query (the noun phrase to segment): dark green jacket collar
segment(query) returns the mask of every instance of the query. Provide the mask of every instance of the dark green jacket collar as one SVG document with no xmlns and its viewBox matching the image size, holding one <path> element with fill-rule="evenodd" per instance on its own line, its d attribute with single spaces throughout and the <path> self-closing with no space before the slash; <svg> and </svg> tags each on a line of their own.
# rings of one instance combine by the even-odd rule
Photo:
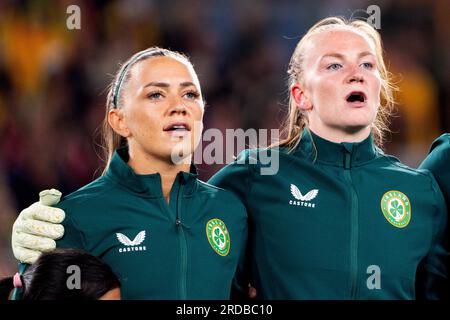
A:
<svg viewBox="0 0 450 320">
<path fill-rule="evenodd" d="M 140 175 L 142 174 L 136 174 L 131 167 L 127 164 L 129 157 L 128 152 L 128 148 L 124 147 L 115 151 L 105 175 L 109 178 L 115 181 L 134 192 L 149 197 L 163 197 L 162 191 L 161 178 L 160 173 Z M 177 174 L 174 184 L 179 184 L 184 186 L 184 195 L 189 195 L 195 192 L 197 177 L 198 176 L 197 171 L 194 165 L 191 165 L 190 173 L 181 171 Z"/>
<path fill-rule="evenodd" d="M 376 158 L 381 152 L 374 143 L 372 134 L 367 138 L 361 142 L 353 143 L 344 142 L 342 143 L 335 143 L 324 139 L 315 134 L 307 128 L 305 128 L 302 135 L 301 140 L 294 154 L 306 157 L 312 161 L 316 161 L 322 163 L 347 168 L 360 166 Z"/>
</svg>

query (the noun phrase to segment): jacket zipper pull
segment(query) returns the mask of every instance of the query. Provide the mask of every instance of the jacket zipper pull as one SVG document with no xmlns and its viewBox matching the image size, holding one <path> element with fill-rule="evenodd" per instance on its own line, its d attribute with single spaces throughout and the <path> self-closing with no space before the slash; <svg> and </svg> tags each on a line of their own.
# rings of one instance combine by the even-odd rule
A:
<svg viewBox="0 0 450 320">
<path fill-rule="evenodd" d="M 345 150 L 344 159 L 344 169 L 350 169 L 351 167 L 351 154 L 346 151 Z"/>
<path fill-rule="evenodd" d="M 175 222 L 176 226 L 181 226 L 185 228 L 186 229 L 190 229 L 191 227 L 181 222 L 181 220 L 177 218 Z"/>
</svg>

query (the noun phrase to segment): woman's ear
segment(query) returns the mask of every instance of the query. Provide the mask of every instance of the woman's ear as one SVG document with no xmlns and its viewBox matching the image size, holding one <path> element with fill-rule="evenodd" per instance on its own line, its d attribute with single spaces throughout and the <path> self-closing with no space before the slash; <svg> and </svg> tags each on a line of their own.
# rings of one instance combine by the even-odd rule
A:
<svg viewBox="0 0 450 320">
<path fill-rule="evenodd" d="M 306 96 L 304 91 L 298 82 L 292 86 L 291 91 L 291 95 L 299 109 L 302 111 L 308 111 L 312 109 L 312 105 L 309 98 Z"/>
<path fill-rule="evenodd" d="M 114 131 L 118 134 L 125 138 L 131 137 L 131 133 L 124 120 L 124 114 L 122 109 L 120 109 L 114 108 L 109 111 L 108 116 L 108 122 Z"/>
</svg>

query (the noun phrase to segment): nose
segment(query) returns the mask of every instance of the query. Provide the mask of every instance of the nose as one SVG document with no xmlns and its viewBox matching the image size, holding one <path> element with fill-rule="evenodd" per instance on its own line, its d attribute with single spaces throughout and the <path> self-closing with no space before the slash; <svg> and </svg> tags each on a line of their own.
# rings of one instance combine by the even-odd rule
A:
<svg viewBox="0 0 450 320">
<path fill-rule="evenodd" d="M 350 83 L 355 82 L 363 83 L 364 81 L 364 77 L 360 74 L 356 74 L 352 75 L 349 79 L 349 81 Z"/>
<path fill-rule="evenodd" d="M 348 82 L 351 83 L 362 83 L 365 81 L 364 76 L 361 72 L 359 68 L 357 66 L 353 68 L 352 68 L 351 72 L 348 78 Z"/>
<path fill-rule="evenodd" d="M 168 112 L 170 115 L 177 114 L 186 115 L 187 113 L 187 108 L 185 104 L 182 100 L 183 99 L 173 99 L 169 108 Z"/>
</svg>

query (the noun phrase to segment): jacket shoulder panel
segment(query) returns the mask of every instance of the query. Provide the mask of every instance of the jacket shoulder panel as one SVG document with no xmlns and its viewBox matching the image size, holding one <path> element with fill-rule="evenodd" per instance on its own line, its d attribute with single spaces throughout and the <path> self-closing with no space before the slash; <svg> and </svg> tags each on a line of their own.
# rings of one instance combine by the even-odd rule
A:
<svg viewBox="0 0 450 320">
<path fill-rule="evenodd" d="M 58 205 L 61 209 L 70 208 L 79 206 L 83 206 L 85 204 L 89 205 L 91 201 L 95 201 L 97 204 L 103 197 L 107 199 L 110 195 L 111 190 L 117 187 L 117 183 L 114 182 L 106 177 L 102 176 L 97 179 L 64 197 Z"/>
<path fill-rule="evenodd" d="M 229 202 L 243 205 L 240 199 L 232 192 L 217 186 L 212 185 L 206 182 L 204 182 L 200 180 L 198 180 L 198 184 L 199 188 L 197 192 L 204 193 L 209 193 L 214 194 L 225 202 Z"/>
</svg>

